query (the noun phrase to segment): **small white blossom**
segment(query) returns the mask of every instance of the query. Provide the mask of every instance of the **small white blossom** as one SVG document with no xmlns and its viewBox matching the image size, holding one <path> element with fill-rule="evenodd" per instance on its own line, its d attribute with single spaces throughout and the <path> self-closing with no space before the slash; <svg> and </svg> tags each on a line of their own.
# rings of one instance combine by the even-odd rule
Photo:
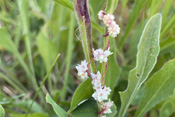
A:
<svg viewBox="0 0 175 117">
<path fill-rule="evenodd" d="M 104 92 L 104 90 L 100 89 L 102 90 L 99 90 L 93 93 L 92 97 L 99 102 L 103 102 L 101 101 L 106 100 L 108 99 L 108 94 L 107 96 Z"/>
<path fill-rule="evenodd" d="M 102 115 L 102 117 L 106 117 L 106 115 Z"/>
<path fill-rule="evenodd" d="M 95 98 L 94 99 L 100 102 L 101 102 L 108 99 L 108 95 L 110 94 L 111 90 L 109 87 L 98 85 L 100 86 L 96 87 L 96 92 L 93 92 L 95 93 L 91 96 Z"/>
<path fill-rule="evenodd" d="M 86 60 L 84 60 L 84 62 L 83 60 L 79 66 L 79 63 L 76 67 L 76 68 L 78 72 L 78 76 L 79 76 L 83 79 L 88 78 L 88 74 L 87 73 L 88 67 L 87 66 L 88 64 Z"/>
<path fill-rule="evenodd" d="M 108 58 L 107 57 L 113 53 L 108 50 L 111 48 L 107 48 L 109 49 L 104 51 L 101 49 L 97 49 L 94 51 L 93 49 L 94 55 L 94 59 L 95 61 L 99 61 L 100 63 L 105 62 L 107 62 Z"/>
<path fill-rule="evenodd" d="M 106 23 L 106 27 L 107 25 L 108 27 L 115 23 L 114 20 L 114 15 L 108 14 L 106 15 L 104 15 L 103 21 L 105 25 Z"/>
<path fill-rule="evenodd" d="M 120 28 L 116 23 L 114 24 L 109 27 L 108 28 L 108 32 L 111 37 L 117 37 L 117 36 L 120 32 Z"/>
<path fill-rule="evenodd" d="M 99 20 L 103 20 L 104 17 L 106 13 L 102 10 L 100 10 L 98 14 L 98 16 Z"/>
<path fill-rule="evenodd" d="M 91 73 L 92 80 L 92 84 L 95 86 L 93 88 L 97 90 L 97 88 L 101 87 L 101 75 L 99 71 L 98 70 L 97 74 L 95 74 Z"/>
<path fill-rule="evenodd" d="M 106 95 L 110 95 L 111 90 L 110 87 L 108 87 L 104 86 L 103 89 Z"/>
<path fill-rule="evenodd" d="M 110 98 L 108 102 L 104 102 L 102 106 L 101 107 L 106 110 L 103 112 L 106 114 L 112 113 L 111 109 L 110 108 L 112 107 L 113 103 L 114 102 L 110 101 Z"/>
</svg>

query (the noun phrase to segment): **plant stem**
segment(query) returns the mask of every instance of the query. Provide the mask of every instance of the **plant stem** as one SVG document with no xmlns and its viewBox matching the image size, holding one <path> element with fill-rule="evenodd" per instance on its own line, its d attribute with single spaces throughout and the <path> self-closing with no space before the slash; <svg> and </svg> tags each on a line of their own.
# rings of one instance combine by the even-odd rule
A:
<svg viewBox="0 0 175 117">
<path fill-rule="evenodd" d="M 73 48 L 73 44 L 74 34 L 73 36 L 74 32 L 74 23 L 75 21 L 73 13 L 71 13 L 71 18 L 70 25 L 69 30 L 70 28 L 69 35 L 68 41 L 69 39 L 68 43 L 67 56 L 66 60 L 67 62 L 66 66 L 66 70 L 65 74 L 63 87 L 61 96 L 61 100 L 64 101 L 65 101 L 66 94 L 67 90 L 68 81 L 70 68 L 72 58 Z"/>
<path fill-rule="evenodd" d="M 58 59 L 60 55 L 59 53 L 56 58 L 52 64 L 48 72 L 42 81 L 42 82 L 39 88 L 35 94 L 35 95 L 29 108 L 28 111 L 27 115 L 28 115 L 31 109 L 33 104 L 39 93 L 41 89 L 45 83 L 51 72 Z"/>
<path fill-rule="evenodd" d="M 79 27 L 81 35 L 81 40 L 83 48 L 84 53 L 87 61 L 89 63 L 93 57 L 93 52 L 92 48 L 93 48 L 92 42 L 91 27 L 91 23 L 89 11 L 89 5 L 88 0 L 74 0 L 74 6 L 76 17 L 80 27 Z M 90 71 L 94 73 L 96 72 L 95 64 L 93 60 L 90 65 Z"/>
</svg>

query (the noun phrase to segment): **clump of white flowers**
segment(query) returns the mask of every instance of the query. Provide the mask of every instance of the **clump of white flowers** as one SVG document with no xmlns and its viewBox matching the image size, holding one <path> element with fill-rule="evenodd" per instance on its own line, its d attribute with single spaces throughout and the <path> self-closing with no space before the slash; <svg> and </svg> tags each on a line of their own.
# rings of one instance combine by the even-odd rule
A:
<svg viewBox="0 0 175 117">
<path fill-rule="evenodd" d="M 91 61 L 89 63 L 85 60 L 80 63 L 82 64 L 78 64 L 76 67 L 76 68 L 78 72 L 78 77 L 79 75 L 82 79 L 91 78 L 94 91 L 94 92 L 92 95 L 92 96 L 98 103 L 98 104 L 102 110 L 102 111 L 97 114 L 102 114 L 102 117 L 106 117 L 107 116 L 103 114 L 108 114 L 112 113 L 111 108 L 113 104 L 113 102 L 108 99 L 109 94 L 110 96 L 111 91 L 110 87 L 106 87 L 106 85 L 104 85 L 104 80 L 106 71 L 108 64 L 108 56 L 109 56 L 114 53 L 110 52 L 110 48 L 109 46 L 110 42 L 108 40 L 108 44 L 105 50 L 99 49 L 93 50 L 93 57 Z M 108 34 L 106 35 L 109 35 L 113 37 L 115 37 L 120 33 L 120 29 L 119 27 L 114 20 L 115 19 L 113 15 L 109 14 L 106 15 L 106 14 L 103 10 L 99 11 L 98 16 L 101 21 L 102 19 L 104 23 L 108 28 Z M 90 73 L 89 68 L 90 63 L 91 65 L 92 60 L 98 61 L 100 63 L 106 62 L 106 68 L 103 77 L 99 71 L 95 74 L 94 73 Z"/>
<path fill-rule="evenodd" d="M 108 49 L 104 51 L 101 49 L 99 49 L 93 50 L 94 54 L 94 59 L 95 61 L 99 61 L 100 63 L 105 62 L 107 62 L 108 58 L 107 57 L 112 54 L 114 53 L 110 52 L 109 48 L 110 49 L 109 47 Z"/>
<path fill-rule="evenodd" d="M 117 36 L 120 32 L 120 28 L 118 24 L 115 24 L 117 23 L 113 20 L 115 19 L 114 15 L 108 14 L 107 14 L 103 11 L 101 10 L 98 14 L 99 20 L 103 20 L 104 24 L 108 27 L 108 32 L 111 37 L 117 37 Z"/>
<path fill-rule="evenodd" d="M 87 66 L 88 64 L 86 60 L 84 60 L 84 62 L 83 60 L 79 66 L 79 63 L 76 67 L 76 68 L 78 72 L 78 76 L 79 76 L 83 79 L 84 79 L 88 78 L 88 72 L 87 74 L 88 67 Z"/>
</svg>

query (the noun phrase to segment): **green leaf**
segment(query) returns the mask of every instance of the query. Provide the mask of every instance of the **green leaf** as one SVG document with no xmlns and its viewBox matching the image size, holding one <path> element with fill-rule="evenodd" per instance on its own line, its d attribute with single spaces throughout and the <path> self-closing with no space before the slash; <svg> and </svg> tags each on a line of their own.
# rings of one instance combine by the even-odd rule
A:
<svg viewBox="0 0 175 117">
<path fill-rule="evenodd" d="M 39 51 L 39 54 L 40 52 L 42 58 L 43 58 L 47 72 L 48 72 L 49 69 L 52 64 L 52 63 L 57 55 L 57 53 L 58 53 L 55 45 L 53 41 L 49 40 L 49 38 L 47 32 L 48 32 L 47 30 L 47 26 L 46 24 L 38 35 L 36 39 L 37 39 L 37 43 Z"/>
<path fill-rule="evenodd" d="M 46 96 L 46 101 L 51 104 L 54 110 L 58 117 L 68 117 L 68 114 L 60 107 L 56 104 L 50 96 L 48 93 Z"/>
<path fill-rule="evenodd" d="M 48 117 L 46 114 L 42 113 L 35 113 L 27 115 L 27 117 Z M 10 117 L 26 117 L 26 114 L 16 114 L 12 113 L 11 112 Z"/>
<path fill-rule="evenodd" d="M 5 28 L 0 28 L 0 36 L 1 34 L 0 40 L 0 44 L 2 47 L 3 48 L 9 51 L 10 52 L 11 52 L 16 56 L 24 70 L 25 70 L 28 76 L 28 80 L 34 83 L 32 84 L 35 85 L 33 79 L 35 77 L 33 77 L 31 72 L 25 62 L 20 54 L 17 49 L 15 45 L 11 39 L 10 35 L 9 34 Z M 32 81 L 31 79 L 32 76 Z"/>
<path fill-rule="evenodd" d="M 0 105 L 0 117 L 5 117 L 5 112 L 1 104 Z"/>
<path fill-rule="evenodd" d="M 135 117 L 140 117 L 142 116 L 149 110 L 157 104 L 159 103 L 168 97 L 172 95 L 175 87 L 175 68 L 175 59 L 172 60 L 166 63 L 163 67 L 163 68 L 153 75 L 147 83 L 144 88 L 142 97 L 135 115 Z"/>
<path fill-rule="evenodd" d="M 98 113 L 97 115 L 98 111 L 98 107 L 97 102 L 93 99 L 92 98 L 88 100 L 78 106 L 75 110 L 71 112 L 72 117 L 98 117 Z"/>
<path fill-rule="evenodd" d="M 72 117 L 98 117 L 98 106 L 96 101 L 92 98 L 89 99 L 81 104 L 74 110 L 71 112 Z M 113 106 L 111 108 L 112 113 L 108 114 L 106 114 L 106 117 L 115 117 L 115 116 L 117 113 L 117 109 L 114 103 Z"/>
<path fill-rule="evenodd" d="M 32 103 L 32 100 L 23 100 L 21 101 L 16 101 L 12 102 L 11 106 L 15 107 L 27 112 L 28 108 L 29 108 L 31 103 Z M 31 112 L 40 113 L 44 112 L 41 106 L 36 102 L 34 102 L 32 108 L 31 107 Z"/>
<path fill-rule="evenodd" d="M 136 66 L 133 70 L 130 71 L 129 76 L 128 87 L 124 92 L 120 92 L 121 101 L 122 103 L 120 111 L 119 116 L 122 117 L 124 116 L 128 108 L 134 97 L 138 91 L 140 87 L 147 78 L 150 73 L 154 67 L 156 63 L 160 47 L 159 46 L 159 40 L 161 25 L 161 18 L 162 20 L 161 14 L 157 14 L 153 16 L 152 17 L 148 22 L 145 27 L 140 40 L 138 47 L 137 59 Z"/>
<path fill-rule="evenodd" d="M 73 111 L 73 109 L 75 109 L 78 104 L 84 100 L 90 98 L 92 96 L 93 92 L 92 84 L 91 83 L 91 79 L 87 78 L 89 79 L 86 80 L 80 85 L 79 86 L 76 90 L 74 94 L 71 102 L 71 106 L 69 112 Z"/>
<path fill-rule="evenodd" d="M 163 105 L 160 110 L 160 117 L 170 117 L 174 110 L 174 108 L 173 101 L 169 100 L 167 100 Z"/>
<path fill-rule="evenodd" d="M 107 5 L 106 12 L 112 14 L 113 14 L 117 7 L 118 1 L 119 0 L 107 0 Z"/>
<path fill-rule="evenodd" d="M 15 45 L 14 45 L 12 40 L 11 39 L 11 38 L 8 33 L 5 29 L 6 28 L 0 28 L 0 35 L 1 35 L 0 39 L 0 43 L 1 47 L 13 53 L 15 50 L 16 52 L 16 49 Z"/>
<path fill-rule="evenodd" d="M 74 10 L 72 2 L 68 0 L 54 0 L 55 2 L 60 4 L 64 6 L 65 7 L 69 8 L 70 10 Z"/>
</svg>

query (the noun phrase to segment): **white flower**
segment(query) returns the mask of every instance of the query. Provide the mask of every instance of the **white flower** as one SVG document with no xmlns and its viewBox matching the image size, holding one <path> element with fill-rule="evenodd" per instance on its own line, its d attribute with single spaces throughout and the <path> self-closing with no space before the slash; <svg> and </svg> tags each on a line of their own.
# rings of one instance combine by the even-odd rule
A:
<svg viewBox="0 0 175 117">
<path fill-rule="evenodd" d="M 107 48 L 109 49 L 104 51 L 101 49 L 97 49 L 94 51 L 93 49 L 94 55 L 94 59 L 95 61 L 99 61 L 100 63 L 105 62 L 107 62 L 108 58 L 107 57 L 113 53 L 108 50 L 111 48 Z"/>
<path fill-rule="evenodd" d="M 87 73 L 88 67 L 87 66 L 88 64 L 86 60 L 84 60 L 84 62 L 83 60 L 79 66 L 79 63 L 76 67 L 76 68 L 78 72 L 78 76 L 79 76 L 83 79 L 88 78 L 88 74 Z"/>
<path fill-rule="evenodd" d="M 108 99 L 108 95 L 105 94 L 104 90 L 100 89 L 102 90 L 97 90 L 97 91 L 93 93 L 92 97 L 99 102 L 103 102 L 101 101 L 106 100 Z"/>
<path fill-rule="evenodd" d="M 95 91 L 93 95 L 92 96 L 92 97 L 99 102 L 102 102 L 103 100 L 107 100 L 108 98 L 109 93 L 110 95 L 111 89 L 110 88 L 105 86 L 101 86 L 101 84 L 99 85 L 97 85 L 95 89 L 96 89 L 96 93 Z"/>
<path fill-rule="evenodd" d="M 117 36 L 120 32 L 120 28 L 116 23 L 108 27 L 108 32 L 111 37 L 117 37 Z"/>
<path fill-rule="evenodd" d="M 113 24 L 115 23 L 114 20 L 114 15 L 109 14 L 105 15 L 104 16 L 103 21 L 105 25 L 106 23 L 106 27 L 107 25 L 108 27 Z"/>
<path fill-rule="evenodd" d="M 103 20 L 104 17 L 106 13 L 102 10 L 100 10 L 98 14 L 98 16 L 99 20 Z"/>
<path fill-rule="evenodd" d="M 106 117 L 106 115 L 102 115 L 102 117 Z"/>
<path fill-rule="evenodd" d="M 104 86 L 103 89 L 106 95 L 110 95 L 111 90 L 110 87 L 108 87 Z"/>
<path fill-rule="evenodd" d="M 107 114 L 108 112 L 108 114 L 112 112 L 110 108 L 112 107 L 113 103 L 114 102 L 110 101 L 110 98 L 108 102 L 104 102 L 102 106 L 101 107 L 106 110 L 103 112 Z"/>
<path fill-rule="evenodd" d="M 97 74 L 95 74 L 91 73 L 92 80 L 92 84 L 95 86 L 93 88 L 97 90 L 97 88 L 98 90 L 100 86 L 101 88 L 101 75 L 99 71 L 98 70 Z"/>
</svg>

